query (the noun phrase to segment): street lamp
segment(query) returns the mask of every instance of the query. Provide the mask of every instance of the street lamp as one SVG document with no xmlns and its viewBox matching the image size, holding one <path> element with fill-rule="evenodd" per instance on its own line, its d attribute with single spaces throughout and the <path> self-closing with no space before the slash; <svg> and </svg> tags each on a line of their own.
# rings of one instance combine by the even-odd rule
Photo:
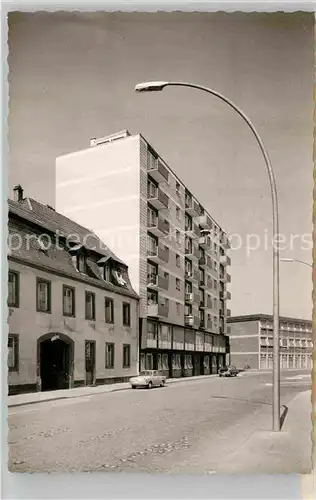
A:
<svg viewBox="0 0 316 500">
<path fill-rule="evenodd" d="M 250 120 L 239 107 L 223 95 L 212 89 L 202 86 L 185 82 L 153 81 L 155 82 L 145 82 L 137 84 L 135 88 L 136 92 L 162 91 L 166 86 L 174 86 L 194 88 L 208 93 L 220 99 L 230 106 L 246 123 L 254 135 L 256 140 L 263 155 L 269 177 L 272 201 L 273 231 L 273 323 L 274 327 L 273 356 L 273 403 L 272 408 L 273 431 L 280 431 L 280 371 L 279 348 L 279 249 L 276 241 L 279 235 L 278 199 L 275 179 L 274 174 L 270 160 L 261 138 Z"/>
<path fill-rule="evenodd" d="M 314 267 L 310 264 L 308 262 L 293 258 L 281 258 L 280 261 L 285 262 L 291 262 L 298 263 L 308 266 L 308 267 L 313 268 Z"/>
</svg>

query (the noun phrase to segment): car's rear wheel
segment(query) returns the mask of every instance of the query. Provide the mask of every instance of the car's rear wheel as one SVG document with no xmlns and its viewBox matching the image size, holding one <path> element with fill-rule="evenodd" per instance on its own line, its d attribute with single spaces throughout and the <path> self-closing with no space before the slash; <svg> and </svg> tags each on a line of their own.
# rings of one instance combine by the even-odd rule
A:
<svg viewBox="0 0 316 500">
<path fill-rule="evenodd" d="M 132 385 L 132 389 L 136 389 L 136 386 L 134 385 Z"/>
<path fill-rule="evenodd" d="M 166 381 L 162 380 L 161 385 L 161 387 L 164 387 L 165 386 L 165 382 Z"/>
<path fill-rule="evenodd" d="M 152 382 L 149 382 L 147 387 L 149 388 L 147 389 L 151 389 L 152 387 Z"/>
</svg>

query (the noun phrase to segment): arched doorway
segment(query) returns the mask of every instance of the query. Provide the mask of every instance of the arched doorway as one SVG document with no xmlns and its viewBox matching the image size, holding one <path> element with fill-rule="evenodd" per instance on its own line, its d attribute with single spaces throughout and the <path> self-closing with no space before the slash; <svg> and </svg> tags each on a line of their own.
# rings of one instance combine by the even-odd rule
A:
<svg viewBox="0 0 316 500">
<path fill-rule="evenodd" d="M 44 391 L 48 391 L 71 388 L 73 365 L 74 343 L 68 336 L 58 333 L 50 333 L 39 338 L 37 344 L 37 374 L 39 381 L 39 390 Z"/>
</svg>

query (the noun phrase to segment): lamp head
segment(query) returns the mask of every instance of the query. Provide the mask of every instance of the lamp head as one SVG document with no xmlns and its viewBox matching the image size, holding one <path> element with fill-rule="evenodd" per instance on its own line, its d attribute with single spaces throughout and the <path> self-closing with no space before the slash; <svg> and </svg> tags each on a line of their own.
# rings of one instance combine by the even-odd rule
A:
<svg viewBox="0 0 316 500">
<path fill-rule="evenodd" d="M 158 91 L 162 91 L 166 85 L 167 86 L 170 82 L 161 81 L 157 81 L 155 82 L 145 82 L 139 83 L 136 85 L 134 90 L 137 92 L 143 92 Z"/>
<path fill-rule="evenodd" d="M 284 262 L 292 262 L 295 260 L 291 258 L 281 258 L 280 260 Z"/>
</svg>

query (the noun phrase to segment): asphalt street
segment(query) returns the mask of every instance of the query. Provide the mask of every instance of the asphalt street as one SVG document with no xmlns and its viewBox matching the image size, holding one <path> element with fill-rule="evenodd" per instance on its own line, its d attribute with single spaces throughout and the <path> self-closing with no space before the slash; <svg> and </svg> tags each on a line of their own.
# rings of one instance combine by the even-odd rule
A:
<svg viewBox="0 0 316 500">
<path fill-rule="evenodd" d="M 271 373 L 250 372 L 241 374 L 235 378 L 224 378 L 213 377 L 170 384 L 163 388 L 127 390 L 72 399 L 45 402 L 8 409 L 9 443 L 9 471 L 16 472 L 126 471 L 169 473 L 214 473 L 221 471 L 223 463 L 229 463 L 229 459 L 254 432 L 271 429 L 272 400 Z M 297 393 L 311 389 L 310 371 L 288 371 L 281 374 L 281 404 L 287 406 Z"/>
</svg>

